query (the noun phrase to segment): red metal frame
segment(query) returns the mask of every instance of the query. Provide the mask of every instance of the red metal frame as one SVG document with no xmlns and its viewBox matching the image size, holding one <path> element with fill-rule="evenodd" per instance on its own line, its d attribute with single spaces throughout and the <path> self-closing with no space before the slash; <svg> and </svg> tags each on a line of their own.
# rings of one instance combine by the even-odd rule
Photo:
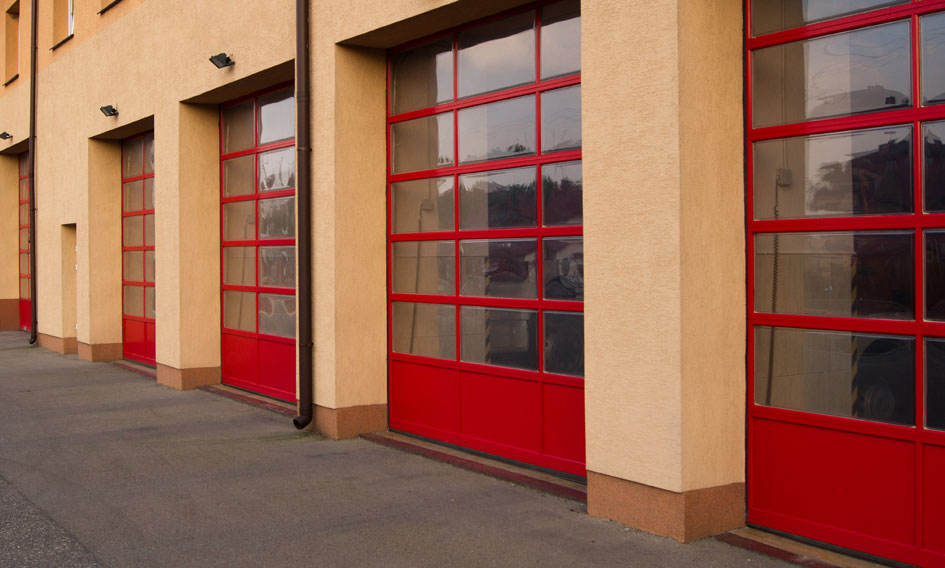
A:
<svg viewBox="0 0 945 568">
<path fill-rule="evenodd" d="M 154 317 L 147 317 L 147 288 L 155 289 L 154 279 L 149 280 L 147 276 L 147 252 L 155 252 L 155 244 L 147 242 L 146 215 L 154 215 L 155 211 L 153 207 L 147 208 L 146 181 L 155 179 L 155 171 L 147 172 L 146 164 L 149 159 L 147 143 L 150 139 L 153 147 L 154 133 L 151 131 L 123 140 L 122 148 L 122 286 L 130 286 L 143 287 L 141 312 L 142 316 L 128 314 L 124 293 L 122 294 L 123 342 L 123 357 L 150 365 L 156 364 L 156 322 Z M 124 219 L 133 217 L 142 217 L 142 246 L 126 246 L 125 242 Z M 141 171 L 125 176 L 126 144 L 141 139 Z M 125 279 L 125 252 L 142 252 L 142 280 L 137 281 Z M 141 181 L 141 209 L 127 211 L 124 201 L 124 184 Z"/>
<path fill-rule="evenodd" d="M 17 235 L 18 243 L 18 263 L 19 307 L 19 330 L 30 331 L 31 327 L 31 306 L 32 300 L 29 296 L 30 289 L 30 280 L 32 276 L 29 272 L 29 261 L 31 253 L 31 245 L 28 234 L 25 248 L 21 234 L 23 230 L 29 230 L 29 209 L 30 205 L 29 192 L 28 153 L 22 153 L 18 159 L 18 231 Z M 26 255 L 27 270 L 25 273 L 21 270 L 22 266 L 21 260 L 22 255 Z M 27 185 L 25 196 L 23 190 L 24 181 Z M 26 210 L 25 223 L 24 222 L 24 206 Z M 26 293 L 24 298 L 24 285 Z"/>
<path fill-rule="evenodd" d="M 748 434 L 747 441 L 748 521 L 916 565 L 945 566 L 945 520 L 931 511 L 941 509 L 943 494 L 928 483 L 940 479 L 945 470 L 945 432 L 924 428 L 924 337 L 945 337 L 945 323 L 924 321 L 924 229 L 945 227 L 945 215 L 923 213 L 923 142 L 921 126 L 924 122 L 945 119 L 945 105 L 922 107 L 919 86 L 919 16 L 945 10 L 944 0 L 921 0 L 754 37 L 750 34 L 751 0 L 745 0 L 746 177 L 749 188 L 746 203 L 747 263 L 747 308 Z M 755 326 L 770 326 L 911 336 L 915 341 L 915 425 L 904 426 L 762 406 L 754 402 Z M 886 230 L 908 230 L 914 232 L 914 318 L 908 321 L 762 313 L 754 310 L 754 236 L 762 233 L 819 231 Z M 757 220 L 753 216 L 753 143 L 758 141 L 894 125 L 912 126 L 914 213 L 899 215 Z M 752 128 L 752 51 L 762 48 L 895 21 L 911 21 L 912 97 L 910 108 L 759 128 Z"/>
<path fill-rule="evenodd" d="M 296 402 L 295 337 L 290 338 L 259 333 L 258 294 L 282 294 L 295 296 L 295 288 L 268 287 L 259 285 L 258 250 L 260 246 L 295 246 L 297 239 L 258 239 L 259 200 L 295 196 L 295 189 L 259 191 L 259 154 L 278 149 L 295 147 L 295 137 L 271 143 L 259 144 L 259 98 L 284 90 L 291 96 L 291 83 L 279 85 L 229 102 L 220 107 L 220 189 L 221 203 L 220 214 L 221 248 L 220 279 L 221 283 L 222 379 L 224 383 L 283 400 Z M 253 147 L 238 151 L 223 153 L 224 109 L 253 100 Z M 249 240 L 226 240 L 223 219 L 223 205 L 236 202 L 254 202 L 257 238 Z M 227 284 L 224 280 L 224 252 L 226 247 L 252 247 L 255 252 L 255 266 L 256 282 L 253 286 Z M 255 328 L 252 332 L 225 327 L 225 291 L 249 292 L 255 294 Z M 250 194 L 228 197 L 224 195 L 224 163 L 228 160 L 254 155 L 254 191 Z"/>
<path fill-rule="evenodd" d="M 395 54 L 438 38 L 452 38 L 453 72 L 452 100 L 435 106 L 391 115 L 391 59 L 388 63 L 387 132 L 389 151 L 392 124 L 451 111 L 453 118 L 453 166 L 406 173 L 392 173 L 391 152 L 387 153 L 388 191 L 387 195 L 388 329 L 390 427 L 571 474 L 586 476 L 584 452 L 583 378 L 549 373 L 544 370 L 544 315 L 547 310 L 583 313 L 583 301 L 543 299 L 543 239 L 549 237 L 583 237 L 583 226 L 543 227 L 542 166 L 582 160 L 581 149 L 541 154 L 541 93 L 581 84 L 581 73 L 541 80 L 541 8 L 551 2 L 544 0 L 399 46 L 389 52 Z M 532 83 L 459 99 L 458 94 L 458 36 L 462 30 L 527 12 L 535 17 L 535 77 Z M 466 239 L 531 238 L 537 242 L 537 298 L 530 300 L 461 296 L 460 242 Z M 532 228 L 461 230 L 459 175 L 528 166 L 536 168 L 537 222 Z M 527 309 L 537 311 L 537 372 L 461 361 L 461 308 L 467 306 Z M 534 155 L 461 164 L 459 158 L 459 110 L 528 95 L 535 95 L 536 146 Z M 453 361 L 395 352 L 393 346 L 392 304 L 399 301 L 453 305 L 456 311 L 456 355 Z M 454 179 L 454 229 L 450 231 L 403 233 L 393 233 L 391 214 L 391 185 L 398 182 L 448 176 Z M 452 295 L 410 294 L 393 292 L 392 247 L 395 242 L 453 240 L 454 250 L 455 289 Z M 429 408 L 442 405 L 443 410 L 426 421 L 408 419 L 402 410 L 416 404 Z M 503 407 L 504 399 L 515 400 L 518 395 L 534 404 L 527 409 Z M 441 398 L 428 404 L 421 401 L 439 394 Z M 483 400 L 492 410 L 482 411 Z M 568 412 L 555 412 L 564 407 Z"/>
</svg>

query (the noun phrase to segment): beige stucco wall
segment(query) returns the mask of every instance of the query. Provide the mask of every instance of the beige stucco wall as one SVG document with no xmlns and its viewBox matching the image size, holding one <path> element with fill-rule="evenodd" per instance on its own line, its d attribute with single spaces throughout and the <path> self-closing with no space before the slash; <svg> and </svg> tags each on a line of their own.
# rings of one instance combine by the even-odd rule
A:
<svg viewBox="0 0 945 568">
<path fill-rule="evenodd" d="M 741 3 L 731 0 L 710 5 L 672 0 L 642 3 L 613 0 L 590 0 L 582 3 L 582 105 L 584 140 L 586 315 L 586 375 L 587 457 L 589 470 L 677 492 L 743 481 L 744 475 L 744 194 L 741 123 Z"/>
<path fill-rule="evenodd" d="M 18 268 L 18 189 L 15 183 L 0 184 L 0 268 L 0 300 L 19 299 Z M 0 179 L 17 179 L 18 165 L 18 160 L 16 156 L 0 156 Z"/>
<path fill-rule="evenodd" d="M 52 52 L 51 3 L 40 3 L 37 129 L 38 287 L 39 332 L 58 337 L 74 335 L 63 322 L 71 314 L 62 310 L 62 224 L 76 224 L 77 246 L 78 340 L 84 343 L 117 343 L 121 341 L 120 236 L 120 147 L 116 142 L 90 139 L 127 136 L 151 126 L 145 121 L 153 116 L 156 144 L 157 354 L 158 362 L 177 368 L 219 366 L 219 248 L 218 231 L 219 208 L 218 138 L 215 107 L 182 107 L 181 102 L 294 59 L 294 3 L 290 0 L 262 3 L 251 1 L 124 0 L 101 16 L 97 3 L 77 3 L 75 36 Z M 28 133 L 28 76 L 22 76 L 0 92 L 0 129 L 14 133 L 13 141 L 0 143 L 0 150 L 23 141 Z M 206 58 L 225 50 L 239 63 L 233 67 L 218 71 Z M 21 69 L 28 68 L 29 35 L 21 36 Z M 113 103 L 121 112 L 117 118 L 105 118 L 98 107 Z M 210 194 L 213 198 L 213 214 L 207 219 L 198 216 L 207 213 Z M 181 248 L 181 236 L 191 240 L 192 246 Z M 30 24 L 21 10 L 21 30 Z"/>
<path fill-rule="evenodd" d="M 678 492 L 741 481 L 744 468 L 744 241 L 741 115 L 741 4 L 736 0 L 705 4 L 677 1 L 583 0 L 582 68 L 585 207 L 587 460 L 589 470 Z M 217 89 L 294 58 L 294 3 L 290 0 L 124 1 L 101 17 L 80 4 L 75 37 L 54 51 L 40 50 L 38 143 L 40 332 L 63 338 L 61 226 L 77 225 L 77 334 L 83 343 L 120 343 L 120 246 L 117 142 L 98 139 L 125 136 L 154 124 L 156 149 L 158 362 L 178 369 L 219 365 L 219 310 L 218 171 L 215 128 Z M 315 402 L 330 409 L 387 402 L 385 55 L 384 49 L 525 2 L 493 0 L 350 0 L 342 11 L 332 2 L 312 2 L 312 68 Z M 14 144 L 26 138 L 26 80 L 0 91 L 0 128 L 14 132 Z M 217 71 L 206 58 L 223 50 L 238 64 Z M 121 115 L 106 119 L 97 107 L 113 103 Z"/>
</svg>

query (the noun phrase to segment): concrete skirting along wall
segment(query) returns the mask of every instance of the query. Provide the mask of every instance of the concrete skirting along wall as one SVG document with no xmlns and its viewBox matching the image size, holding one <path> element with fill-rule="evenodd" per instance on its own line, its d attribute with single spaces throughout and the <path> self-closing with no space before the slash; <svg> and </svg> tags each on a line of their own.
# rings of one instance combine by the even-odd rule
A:
<svg viewBox="0 0 945 568">
<path fill-rule="evenodd" d="M 373 404 L 339 408 L 335 409 L 314 405 L 314 430 L 332 439 L 354 438 L 360 434 L 379 431 L 387 429 L 387 413 L 388 409 L 386 404 Z"/>
<path fill-rule="evenodd" d="M 221 380 L 221 367 L 190 368 L 186 369 L 179 369 L 158 363 L 157 366 L 157 382 L 163 385 L 171 387 L 179 390 L 188 390 L 207 385 L 220 384 Z"/>
<path fill-rule="evenodd" d="M 0 299 L 0 331 L 11 331 L 19 329 L 19 299 Z"/>
<path fill-rule="evenodd" d="M 39 346 L 61 355 L 72 354 L 76 354 L 78 345 L 77 339 L 73 337 L 60 338 L 45 334 L 37 334 Z"/>
<path fill-rule="evenodd" d="M 739 483 L 682 492 L 678 493 L 594 472 L 588 470 L 588 514 L 612 519 L 628 526 L 658 535 L 670 537 L 681 542 L 688 542 L 743 526 L 745 522 L 745 483 Z"/>
<path fill-rule="evenodd" d="M 113 343 L 89 344 L 78 341 L 78 359 L 86 361 L 95 362 L 121 360 L 123 356 L 123 345 L 120 343 Z"/>
</svg>

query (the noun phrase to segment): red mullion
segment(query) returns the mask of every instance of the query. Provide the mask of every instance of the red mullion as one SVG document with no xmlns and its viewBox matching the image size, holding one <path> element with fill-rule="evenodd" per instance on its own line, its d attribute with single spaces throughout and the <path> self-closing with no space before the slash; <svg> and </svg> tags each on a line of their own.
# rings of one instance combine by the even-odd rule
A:
<svg viewBox="0 0 945 568">
<path fill-rule="evenodd" d="M 543 273 L 544 241 L 538 237 L 536 255 L 536 293 L 540 308 L 543 297 L 544 271 Z M 537 366 L 539 374 L 544 373 L 544 331 L 545 327 L 544 314 L 545 309 L 537 309 L 537 353 L 538 357 Z M 540 85 L 541 77 L 541 9 L 535 9 L 535 82 Z M 542 119 L 541 104 L 542 92 L 535 93 L 536 156 L 542 156 Z M 541 165 L 536 166 L 536 223 L 539 228 L 543 226 L 541 188 Z M 543 430 L 545 417 L 543 397 L 542 395 L 542 410 L 540 414 Z M 541 451 L 544 452 L 544 437 L 542 437 L 541 446 Z M 578 83 L 580 79 L 579 73 L 577 77 Z"/>
<path fill-rule="evenodd" d="M 904 125 L 912 123 L 915 119 L 916 110 L 911 108 L 882 111 L 878 111 L 856 115 L 817 119 L 810 121 L 754 128 L 749 128 L 748 137 L 751 142 L 766 140 L 824 134 L 854 130 Z M 944 108 L 937 114 L 945 114 Z"/>
<path fill-rule="evenodd" d="M 859 318 L 797 315 L 758 313 L 754 313 L 749 316 L 749 325 L 771 326 L 858 333 L 874 334 L 915 335 L 921 332 L 923 325 L 912 319 L 906 320 L 886 320 Z"/>
<path fill-rule="evenodd" d="M 254 212 L 254 228 L 256 240 L 258 243 L 260 226 L 259 219 L 259 201 L 258 197 L 259 187 L 258 183 L 259 177 L 258 143 L 259 139 L 259 125 L 260 121 L 259 116 L 259 96 L 255 96 L 253 105 L 254 139 L 253 137 L 254 154 L 253 163 L 254 173 L 253 200 Z M 253 331 L 258 334 L 259 332 L 259 295 L 258 291 L 259 275 L 259 268 L 258 264 L 259 252 L 258 245 L 254 245 L 255 283 L 256 290 L 253 291 L 254 303 L 254 313 L 255 327 Z"/>
<path fill-rule="evenodd" d="M 129 315 L 123 312 L 123 320 L 142 322 L 147 323 L 155 323 L 155 318 L 149 318 L 142 316 L 137 316 Z"/>
<path fill-rule="evenodd" d="M 275 343 L 279 343 L 291 345 L 295 345 L 296 341 L 296 337 L 285 337 L 256 332 L 253 336 L 259 339 Z M 258 319 L 258 309 L 257 311 L 257 321 Z"/>
<path fill-rule="evenodd" d="M 258 194 L 256 193 L 234 196 L 221 197 L 221 203 L 228 203 L 248 201 L 252 201 L 258 199 Z"/>
<path fill-rule="evenodd" d="M 755 418 L 845 432 L 874 436 L 883 438 L 913 442 L 920 438 L 918 431 L 912 426 L 887 423 L 849 417 L 833 416 L 810 412 L 757 405 L 752 405 L 750 409 L 750 415 Z"/>
<path fill-rule="evenodd" d="M 839 231 L 897 230 L 912 231 L 918 226 L 938 226 L 935 219 L 930 217 L 919 219 L 913 213 L 904 215 L 870 216 L 791 219 L 752 220 L 748 222 L 750 232 L 757 234 L 781 232 Z M 939 216 L 939 220 L 945 218 L 945 216 Z"/>
<path fill-rule="evenodd" d="M 258 287 L 251 285 L 226 284 L 222 284 L 221 287 L 224 291 L 254 292 L 256 292 Z"/>
<path fill-rule="evenodd" d="M 915 4 L 907 4 L 869 11 L 868 13 L 847 16 L 839 16 L 823 22 L 813 23 L 790 29 L 771 33 L 758 37 L 749 36 L 747 44 L 752 50 L 770 46 L 829 35 L 836 33 L 851 31 L 871 26 L 905 19 L 918 10 Z M 926 0 L 921 4 L 937 4 L 941 6 L 945 3 L 935 0 Z"/>
<path fill-rule="evenodd" d="M 296 195 L 295 188 L 289 188 L 285 189 L 273 190 L 257 191 L 253 196 L 258 199 L 265 199 L 281 197 L 293 197 Z"/>
<path fill-rule="evenodd" d="M 295 239 L 271 239 L 269 240 L 225 240 L 222 244 L 223 247 L 231 247 L 240 246 L 244 247 L 257 246 L 291 246 L 295 245 Z"/>
<path fill-rule="evenodd" d="M 455 309 L 455 359 L 458 363 L 461 359 L 462 337 L 462 310 L 459 303 L 461 280 L 461 259 L 460 242 L 457 237 L 454 243 L 454 264 L 455 276 L 454 297 L 447 301 L 456 302 Z M 455 166 L 459 165 L 458 128 L 458 110 L 453 110 L 453 145 L 454 159 L 452 171 L 454 193 L 454 230 L 458 231 L 460 227 L 460 190 L 458 176 L 455 172 Z M 453 48 L 452 52 L 453 58 L 453 102 L 458 101 L 458 76 L 459 72 L 458 59 L 458 30 L 452 35 Z M 460 396 L 458 411 L 462 417 L 462 396 Z M 457 379 L 462 389 L 462 376 L 457 373 Z"/>
<path fill-rule="evenodd" d="M 542 81 L 537 79 L 532 83 L 504 88 L 499 90 L 467 97 L 436 105 L 389 116 L 388 121 L 393 124 L 415 119 L 427 117 L 451 111 L 464 109 L 494 102 L 536 94 L 541 92 L 581 84 L 581 73 L 577 72 L 566 76 L 553 78 Z"/>
<path fill-rule="evenodd" d="M 461 175 L 465 174 L 532 166 L 542 164 L 576 161 L 582 160 L 582 151 L 578 149 L 542 155 L 531 154 L 526 156 L 497 159 L 441 168 L 394 174 L 390 174 L 389 179 L 390 183 L 394 183 L 452 175 L 457 174 Z"/>
<path fill-rule="evenodd" d="M 387 296 L 386 300 L 387 314 L 387 354 L 393 354 L 393 329 L 392 304 L 390 300 L 390 293 L 392 289 L 392 244 L 391 237 L 393 229 L 391 221 L 392 205 L 392 186 L 389 182 L 391 172 L 390 149 L 390 124 L 388 119 L 385 123 L 385 154 L 386 176 L 388 183 L 386 183 L 386 237 L 385 241 L 386 253 L 386 290 Z M 389 117 L 391 112 L 392 90 L 392 69 L 391 58 L 388 57 L 386 63 L 386 74 L 385 79 L 386 83 L 385 100 L 386 116 Z M 389 380 L 385 384 L 387 391 L 387 400 L 390 401 Z M 388 427 L 389 425 L 389 413 L 388 415 Z M 390 368 L 388 363 L 388 373 Z"/>
<path fill-rule="evenodd" d="M 153 173 L 146 173 L 148 174 L 143 173 L 143 174 L 132 176 L 122 178 L 122 184 L 123 184 L 155 177 Z"/>
<path fill-rule="evenodd" d="M 456 304 L 462 306 L 469 306 L 493 308 L 526 309 L 536 310 L 542 305 L 538 299 L 518 299 L 508 298 L 472 297 L 463 296 L 459 297 L 440 295 L 431 295 L 391 292 L 391 301 L 398 301 L 445 304 Z"/>
<path fill-rule="evenodd" d="M 296 290 L 292 288 L 265 286 L 257 285 L 255 289 L 258 293 L 279 295 L 294 296 L 296 295 Z M 258 254 L 257 257 L 258 260 Z"/>
<path fill-rule="evenodd" d="M 274 150 L 286 148 L 294 146 L 295 142 L 294 137 L 288 139 L 264 144 L 259 146 L 255 146 L 245 149 L 227 153 L 221 156 L 221 161 L 227 161 L 233 159 Z M 257 110 L 254 103 L 254 115 Z M 258 133 L 254 131 L 254 136 L 258 136 Z"/>
</svg>

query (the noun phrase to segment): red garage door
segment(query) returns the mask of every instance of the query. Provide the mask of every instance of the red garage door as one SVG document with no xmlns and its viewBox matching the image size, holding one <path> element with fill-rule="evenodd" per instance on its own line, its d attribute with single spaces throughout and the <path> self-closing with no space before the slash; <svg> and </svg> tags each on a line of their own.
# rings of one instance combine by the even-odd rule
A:
<svg viewBox="0 0 945 568">
<path fill-rule="evenodd" d="M 295 338 L 296 331 L 294 98 L 290 87 L 280 89 L 226 104 L 221 110 L 221 217 L 223 324 L 222 343 L 222 379 L 224 383 L 288 401 L 296 401 Z"/>
<path fill-rule="evenodd" d="M 390 51 L 389 61 L 389 203 L 390 427 L 575 475 L 585 475 L 583 372 L 583 269 L 579 2 L 567 1 L 531 6 Z"/>
<path fill-rule="evenodd" d="M 803 0 L 753 0 L 748 3 L 750 30 L 747 40 L 749 195 L 749 366 L 748 515 L 751 522 L 920 566 L 945 566 L 945 298 L 945 37 L 945 1 L 807 2 Z"/>
<path fill-rule="evenodd" d="M 122 253 L 123 279 L 123 357 L 151 365 L 155 365 L 155 292 L 154 137 L 152 132 L 125 140 L 122 146 Z"/>
<path fill-rule="evenodd" d="M 24 153 L 19 156 L 18 181 L 18 247 L 19 253 L 18 257 L 19 289 L 19 329 L 29 331 L 31 327 L 31 309 L 30 264 L 31 244 L 29 238 L 30 217 L 29 174 L 29 166 L 28 153 Z"/>
</svg>

